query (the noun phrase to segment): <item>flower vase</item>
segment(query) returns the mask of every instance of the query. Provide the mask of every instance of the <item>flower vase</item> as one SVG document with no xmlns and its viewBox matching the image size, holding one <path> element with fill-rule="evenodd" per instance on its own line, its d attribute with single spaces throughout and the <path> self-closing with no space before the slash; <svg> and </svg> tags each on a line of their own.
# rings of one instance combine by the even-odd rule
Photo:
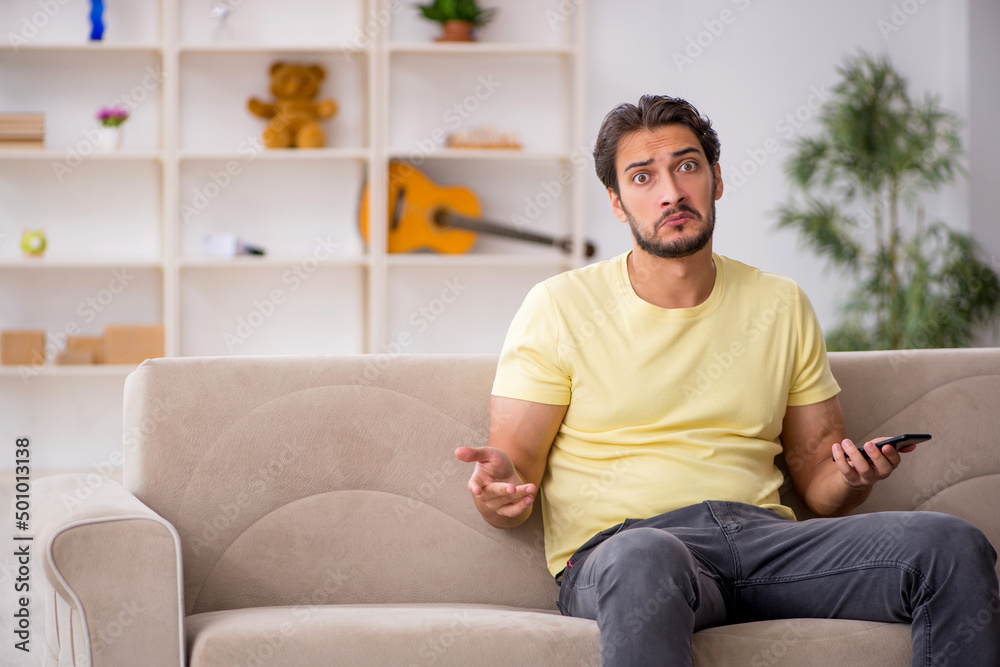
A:
<svg viewBox="0 0 1000 667">
<path fill-rule="evenodd" d="M 99 129 L 99 138 L 97 144 L 97 148 L 98 152 L 106 154 L 117 152 L 121 146 L 123 130 L 121 126 L 101 126 Z"/>
</svg>

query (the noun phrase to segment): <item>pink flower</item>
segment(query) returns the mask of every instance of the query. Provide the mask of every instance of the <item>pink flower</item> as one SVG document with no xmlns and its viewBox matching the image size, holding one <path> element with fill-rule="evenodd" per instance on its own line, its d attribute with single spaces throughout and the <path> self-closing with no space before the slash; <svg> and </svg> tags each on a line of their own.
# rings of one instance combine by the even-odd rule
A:
<svg viewBox="0 0 1000 667">
<path fill-rule="evenodd" d="M 104 127 L 117 127 L 126 121 L 129 116 L 129 111 L 126 107 L 120 106 L 115 106 L 111 107 L 103 107 L 99 108 L 96 117 Z"/>
</svg>

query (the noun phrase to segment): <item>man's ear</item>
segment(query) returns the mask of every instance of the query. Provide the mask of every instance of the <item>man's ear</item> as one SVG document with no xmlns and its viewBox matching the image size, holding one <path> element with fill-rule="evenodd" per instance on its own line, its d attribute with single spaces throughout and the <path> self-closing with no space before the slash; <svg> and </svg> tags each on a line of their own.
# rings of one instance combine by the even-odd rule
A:
<svg viewBox="0 0 1000 667">
<path fill-rule="evenodd" d="M 720 164 L 716 163 L 714 167 L 715 171 L 715 187 L 714 198 L 716 201 L 720 199 L 723 193 L 724 187 Z"/>
<path fill-rule="evenodd" d="M 615 192 L 613 188 L 608 188 L 607 190 L 610 200 L 612 209 L 615 215 L 621 222 L 626 223 L 628 220 L 620 200 L 620 195 Z"/>
</svg>

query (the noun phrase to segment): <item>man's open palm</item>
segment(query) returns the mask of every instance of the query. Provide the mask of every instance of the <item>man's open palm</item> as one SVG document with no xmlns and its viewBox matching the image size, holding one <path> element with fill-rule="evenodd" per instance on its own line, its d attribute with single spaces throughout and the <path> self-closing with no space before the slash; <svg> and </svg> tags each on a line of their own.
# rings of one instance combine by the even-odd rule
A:
<svg viewBox="0 0 1000 667">
<path fill-rule="evenodd" d="M 503 450 L 492 447 L 459 447 L 455 452 L 456 457 L 467 463 L 475 463 L 475 467 L 467 486 L 474 497 L 491 511 L 502 517 L 515 517 L 526 511 L 534 501 L 537 488 L 535 484 L 524 484 L 509 456 Z"/>
</svg>

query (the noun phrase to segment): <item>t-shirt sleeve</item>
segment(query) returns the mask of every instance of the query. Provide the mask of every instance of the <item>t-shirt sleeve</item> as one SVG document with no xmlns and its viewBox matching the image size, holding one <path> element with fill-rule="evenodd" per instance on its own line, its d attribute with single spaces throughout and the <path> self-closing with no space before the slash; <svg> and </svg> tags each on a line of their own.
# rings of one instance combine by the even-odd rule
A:
<svg viewBox="0 0 1000 667">
<path fill-rule="evenodd" d="M 571 379 L 561 366 L 559 359 L 559 321 L 550 295 L 544 283 L 540 283 L 531 289 L 511 323 L 502 349 L 492 391 L 493 395 L 555 405 L 568 405 L 571 397 Z"/>
<path fill-rule="evenodd" d="M 813 308 L 805 293 L 797 286 L 796 316 L 797 320 L 797 342 L 796 359 L 789 389 L 788 406 L 799 406 L 822 402 L 840 393 L 840 387 L 833 375 L 829 366 L 824 338 Z"/>
</svg>

